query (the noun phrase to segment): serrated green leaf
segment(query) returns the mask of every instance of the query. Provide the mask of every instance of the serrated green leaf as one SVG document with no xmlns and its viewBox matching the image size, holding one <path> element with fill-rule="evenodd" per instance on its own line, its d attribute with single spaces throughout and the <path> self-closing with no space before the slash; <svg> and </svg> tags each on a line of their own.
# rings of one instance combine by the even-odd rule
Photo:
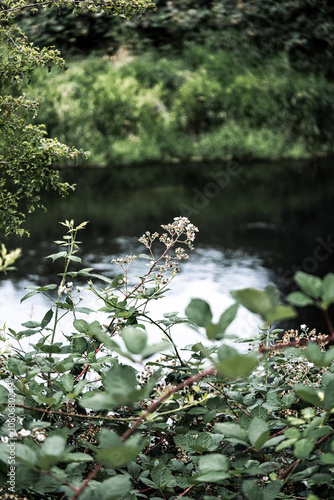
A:
<svg viewBox="0 0 334 500">
<path fill-rule="evenodd" d="M 323 307 L 327 307 L 334 302 L 334 275 L 333 273 L 329 273 L 323 278 L 322 287 L 322 295 Z"/>
<path fill-rule="evenodd" d="M 104 465 L 111 466 L 115 468 L 119 468 L 123 467 L 130 462 L 136 458 L 140 451 L 140 448 L 133 446 L 123 444 L 118 446 L 113 446 L 112 448 L 104 449 L 96 454 L 96 460 Z"/>
<path fill-rule="evenodd" d="M 288 302 L 293 305 L 298 307 L 302 307 L 314 304 L 314 300 L 305 294 L 301 292 L 291 292 L 286 298 L 287 302 Z"/>
<path fill-rule="evenodd" d="M 269 432 L 269 428 L 267 423 L 258 417 L 254 417 L 252 420 L 248 429 L 248 436 L 251 443 L 255 450 L 260 450 L 265 443 L 269 437 L 270 433 Z"/>
<path fill-rule="evenodd" d="M 173 480 L 173 476 L 171 472 L 168 467 L 162 464 L 158 464 L 152 469 L 151 473 L 151 477 L 153 481 L 157 486 L 159 489 L 163 489 L 167 487 L 168 486 L 172 486 Z"/>
<path fill-rule="evenodd" d="M 242 484 L 242 491 L 245 496 L 246 500 L 263 500 L 263 493 L 262 489 L 258 486 L 256 482 L 251 480 L 245 480 Z"/>
<path fill-rule="evenodd" d="M 52 259 L 53 263 L 54 261 L 60 258 L 65 258 L 67 257 L 67 253 L 66 251 L 62 251 L 54 254 L 51 254 L 45 257 L 45 258 L 49 258 Z"/>
<path fill-rule="evenodd" d="M 15 375 L 21 375 L 25 374 L 28 367 L 27 366 L 23 361 L 13 357 L 8 360 L 8 369 Z"/>
<path fill-rule="evenodd" d="M 321 297 L 322 291 L 322 280 L 315 276 L 305 273 L 301 271 L 297 271 L 294 277 L 295 280 L 303 292 L 304 292 L 311 297 L 317 298 Z"/>
<path fill-rule="evenodd" d="M 303 438 L 296 442 L 294 446 L 294 455 L 298 458 L 302 460 L 306 460 L 307 459 L 314 448 L 314 443 L 311 439 Z"/>
<path fill-rule="evenodd" d="M 73 321 L 73 325 L 76 330 L 81 333 L 87 333 L 89 328 L 89 326 L 88 322 L 82 319 L 76 319 Z"/>
<path fill-rule="evenodd" d="M 100 500 L 119 500 L 125 497 L 130 491 L 132 487 L 130 477 L 123 475 L 117 475 L 100 483 L 100 484 L 95 490 L 96 498 Z"/>
<path fill-rule="evenodd" d="M 61 385 L 66 393 L 68 393 L 72 392 L 74 384 L 74 376 L 69 373 L 65 373 L 65 374 L 61 376 L 60 381 Z"/>
</svg>

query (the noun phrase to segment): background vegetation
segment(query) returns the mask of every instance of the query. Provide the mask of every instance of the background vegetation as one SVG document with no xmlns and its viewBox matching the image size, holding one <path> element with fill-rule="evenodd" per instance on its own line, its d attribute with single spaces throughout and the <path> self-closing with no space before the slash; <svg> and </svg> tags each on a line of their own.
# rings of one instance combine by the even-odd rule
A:
<svg viewBox="0 0 334 500">
<path fill-rule="evenodd" d="M 91 151 L 90 163 L 103 166 L 113 163 L 128 163 L 157 160 L 166 162 L 189 159 L 213 160 L 247 156 L 270 159 L 330 155 L 333 151 L 333 126 L 334 86 L 331 72 L 333 57 L 332 40 L 333 8 L 325 2 L 272 2 L 203 2 L 195 0 L 183 2 L 157 2 L 158 10 L 124 23 L 90 12 L 77 17 L 67 11 L 40 14 L 34 17 L 24 16 L 21 22 L 37 44 L 54 43 L 73 59 L 67 72 L 54 71 L 47 77 L 41 71 L 33 78 L 26 90 L 29 95 L 40 99 L 39 121 L 45 124 L 50 135 L 76 147 Z"/>
</svg>

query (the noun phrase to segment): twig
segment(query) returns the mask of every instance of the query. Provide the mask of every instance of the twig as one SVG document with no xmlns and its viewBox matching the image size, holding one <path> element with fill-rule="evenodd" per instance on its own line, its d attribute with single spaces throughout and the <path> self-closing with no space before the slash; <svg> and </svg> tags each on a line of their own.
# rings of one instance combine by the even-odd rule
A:
<svg viewBox="0 0 334 500">
<path fill-rule="evenodd" d="M 42 413 L 50 414 L 50 415 L 54 414 L 56 415 L 74 417 L 87 419 L 106 420 L 106 421 L 119 420 L 118 418 L 114 417 L 109 417 L 95 416 L 65 412 L 60 411 L 56 410 L 48 410 L 46 409 L 36 408 L 21 404 L 15 404 L 15 407 L 31 410 Z M 8 403 L 2 403 L 3 406 L 8 406 Z M 128 419 L 133 421 L 133 418 Z M 122 418 L 123 422 L 124 418 Z"/>
<path fill-rule="evenodd" d="M 50 471 L 43 470 L 39 471 L 43 474 L 47 475 L 56 480 L 60 482 L 65 485 L 71 489 L 76 492 L 78 490 L 71 485 L 65 481 L 51 473 Z"/>
<path fill-rule="evenodd" d="M 199 373 L 193 376 L 182 382 L 176 386 L 167 390 L 166 393 L 150 406 L 146 412 L 137 418 L 132 427 L 131 427 L 125 431 L 121 438 L 122 441 L 124 441 L 130 437 L 136 429 L 147 416 L 154 411 L 160 406 L 163 401 L 176 392 L 180 391 L 180 390 L 196 381 L 201 379 L 207 376 L 212 375 L 216 372 L 215 368 L 210 368 Z"/>
<path fill-rule="evenodd" d="M 183 382 L 174 387 L 170 389 L 154 403 L 153 403 L 143 415 L 139 416 L 131 427 L 125 431 L 121 437 L 121 440 L 124 441 L 129 438 L 141 423 L 149 414 L 157 409 L 165 399 L 166 399 L 171 395 L 196 381 L 201 379 L 207 376 L 215 374 L 216 368 L 210 368 L 199 373 L 189 378 Z M 75 494 L 72 498 L 72 500 L 77 500 L 79 496 L 84 490 L 88 485 L 91 480 L 97 475 L 102 466 L 101 464 L 97 464 L 79 489 L 77 489 Z"/>
<path fill-rule="evenodd" d="M 95 477 L 102 466 L 101 464 L 97 464 L 93 470 L 91 472 L 80 488 L 76 489 L 75 492 L 74 497 L 73 495 L 72 500 L 77 500 L 79 496 L 88 485 L 91 480 Z"/>
</svg>

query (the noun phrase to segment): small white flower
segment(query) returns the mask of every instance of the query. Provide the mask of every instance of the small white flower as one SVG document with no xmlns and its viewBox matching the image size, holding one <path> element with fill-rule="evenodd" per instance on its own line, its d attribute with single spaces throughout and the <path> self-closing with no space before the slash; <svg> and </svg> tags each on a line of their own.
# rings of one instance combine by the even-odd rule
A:
<svg viewBox="0 0 334 500">
<path fill-rule="evenodd" d="M 32 432 L 26 429 L 22 429 L 18 434 L 24 437 L 27 436 L 29 436 L 31 433 Z"/>
<path fill-rule="evenodd" d="M 46 438 L 45 435 L 41 434 L 37 434 L 36 437 L 37 440 L 41 442 L 43 442 L 45 439 Z"/>
<path fill-rule="evenodd" d="M 305 330 L 307 327 L 307 325 L 305 324 L 301 324 L 303 325 L 300 325 L 301 330 Z"/>
</svg>

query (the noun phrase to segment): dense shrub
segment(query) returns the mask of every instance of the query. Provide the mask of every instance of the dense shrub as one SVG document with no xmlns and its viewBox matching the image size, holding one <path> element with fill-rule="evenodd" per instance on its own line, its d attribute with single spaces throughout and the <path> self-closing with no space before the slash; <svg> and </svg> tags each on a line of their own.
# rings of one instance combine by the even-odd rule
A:
<svg viewBox="0 0 334 500">
<path fill-rule="evenodd" d="M 306 157 L 310 154 L 333 153 L 333 125 L 330 119 L 334 112 L 334 85 L 319 76 L 302 76 L 290 70 L 283 56 L 263 63 L 262 67 L 255 67 L 244 59 L 233 60 L 228 52 L 220 50 L 212 54 L 207 47 L 193 47 L 188 50 L 189 64 L 179 59 L 159 58 L 153 53 L 133 57 L 123 49 L 117 57 L 91 58 L 83 62 L 73 62 L 68 72 L 53 72 L 48 78 L 40 71 L 27 88 L 28 95 L 40 99 L 39 121 L 46 124 L 50 135 L 74 146 L 91 151 L 90 163 L 100 165 L 158 160 L 168 162 L 176 158 L 185 160 L 193 156 L 213 160 L 245 154 L 260 158 Z"/>
<path fill-rule="evenodd" d="M 333 464 L 334 352 L 328 345 L 334 339 L 334 329 L 327 310 L 334 302 L 334 274 L 329 274 L 322 279 L 299 271 L 294 278 L 300 289 L 287 296 L 288 302 L 296 307 L 315 305 L 325 313 L 328 331 L 323 334 L 302 324 L 300 331 L 274 329 L 277 320 L 294 318 L 297 312 L 289 305 L 279 304 L 278 291 L 270 285 L 264 290 L 246 289 L 230 292 L 235 302 L 215 321 L 209 304 L 201 299 L 192 299 L 185 311 L 185 318 L 176 312 L 165 312 L 162 318 L 152 318 L 149 312 L 150 301 L 162 299 L 182 260 L 189 259 L 184 247 L 192 248 L 197 229 L 185 218 L 177 217 L 172 223 L 164 225 L 162 234 L 146 232 L 139 240 L 145 247 L 145 254 L 124 256 L 113 261 L 118 268 L 113 279 L 98 275 L 90 268 L 79 268 L 77 234 L 87 223 L 75 227 L 73 220 L 63 223 L 67 230 L 56 253 L 48 256 L 53 261 L 64 259 L 64 271 L 60 276 L 60 282 L 31 288 L 21 301 L 42 293 L 50 302 L 50 308 L 39 321 L 24 321 L 19 332 L 4 327 L 0 333 L 0 359 L 1 363 L 0 408 L 2 416 L 0 427 L 0 490 L 3 497 L 15 493 L 16 498 L 94 500 L 177 499 L 217 500 L 221 498 L 243 500 L 268 500 L 298 498 L 317 500 L 334 498 Z M 241 306 L 262 317 L 258 334 L 239 339 L 226 333 Z M 196 330 L 203 340 L 180 349 L 176 340 L 188 326 Z M 149 265 L 140 276 L 131 276 L 131 267 L 137 258 Z M 84 286 L 98 301 L 95 306 L 74 287 L 73 281 Z M 231 340 L 248 344 L 248 350 L 237 350 Z"/>
</svg>

